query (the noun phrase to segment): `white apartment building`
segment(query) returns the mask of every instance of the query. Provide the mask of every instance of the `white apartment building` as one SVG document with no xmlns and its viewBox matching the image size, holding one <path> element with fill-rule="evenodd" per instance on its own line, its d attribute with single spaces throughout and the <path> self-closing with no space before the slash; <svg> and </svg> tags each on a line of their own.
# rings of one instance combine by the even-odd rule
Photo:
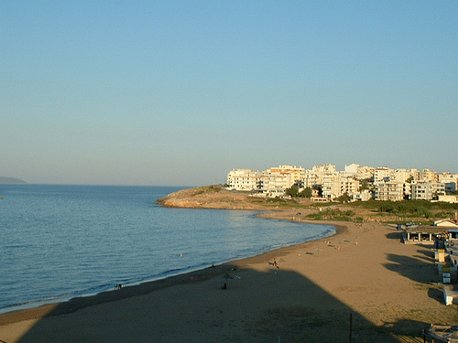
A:
<svg viewBox="0 0 458 343">
<path fill-rule="evenodd" d="M 400 201 L 404 199 L 404 183 L 393 181 L 382 181 L 375 184 L 376 188 L 375 193 L 375 200 L 386 201 Z"/>
<path fill-rule="evenodd" d="M 340 190 L 339 178 L 339 174 L 336 170 L 335 165 L 329 164 L 324 164 L 322 165 L 313 166 L 310 175 L 312 179 L 312 185 L 321 185 L 322 193 L 322 197 L 326 198 L 331 200 L 339 196 Z"/>
<path fill-rule="evenodd" d="M 317 175 L 312 172 L 312 170 L 308 169 L 306 170 L 305 171 L 305 176 L 303 182 L 304 188 L 308 188 L 306 187 L 312 188 L 313 185 L 317 184 Z"/>
<path fill-rule="evenodd" d="M 440 183 L 444 183 L 445 185 L 445 191 L 448 192 L 454 192 L 457 190 L 458 182 L 458 174 L 450 173 L 441 173 L 439 174 L 438 175 L 438 182 Z"/>
<path fill-rule="evenodd" d="M 438 182 L 438 174 L 435 172 L 431 170 L 427 169 L 424 169 L 418 172 L 418 177 L 416 180 L 423 182 L 425 181 L 432 182 Z"/>
<path fill-rule="evenodd" d="M 372 199 L 372 195 L 370 191 L 368 190 L 363 190 L 360 192 L 358 192 L 352 195 L 353 201 L 367 201 L 371 199 Z"/>
<path fill-rule="evenodd" d="M 268 197 L 273 197 L 282 196 L 285 194 L 285 190 L 289 188 L 298 182 L 304 182 L 305 176 L 305 172 L 304 168 L 300 167 L 293 166 L 287 165 L 281 165 L 279 166 L 270 168 L 264 171 L 263 175 L 261 179 L 261 189 L 262 193 Z"/>
<path fill-rule="evenodd" d="M 358 172 L 359 164 L 353 164 L 355 163 L 349 165 L 345 165 L 344 168 L 344 172 L 348 174 L 356 175 Z"/>
<path fill-rule="evenodd" d="M 338 174 L 337 173 L 335 165 L 329 164 L 322 164 L 324 165 L 319 165 L 313 166 L 310 172 L 311 178 L 312 176 L 313 181 L 312 185 L 318 184 L 319 185 L 323 185 L 325 177 L 327 179 L 328 179 L 333 176 Z"/>
<path fill-rule="evenodd" d="M 228 189 L 244 191 L 258 191 L 265 196 L 272 197 L 285 195 L 285 190 L 296 184 L 303 188 L 319 185 L 322 191 L 322 197 L 331 201 L 346 193 L 355 200 L 368 200 L 370 191 L 360 192 L 359 189 L 361 184 L 360 180 L 372 178 L 374 180 L 375 192 L 374 196 L 376 200 L 384 200 L 399 201 L 407 198 L 430 200 L 457 190 L 458 174 L 450 173 L 439 173 L 426 169 L 419 171 L 415 169 L 394 169 L 386 167 L 373 168 L 356 164 L 346 165 L 344 171 L 339 172 L 333 164 L 315 165 L 306 171 L 301 167 L 285 165 L 270 168 L 262 172 L 254 171 L 250 169 L 235 169 L 229 172 L 227 176 Z"/>
<path fill-rule="evenodd" d="M 303 181 L 305 177 L 305 169 L 301 167 L 294 166 L 288 165 L 279 165 L 281 166 L 271 168 L 266 170 L 267 174 L 268 173 L 283 175 L 291 175 L 292 179 L 294 179 L 294 181 Z"/>
<path fill-rule="evenodd" d="M 349 166 L 345 166 L 345 170 L 340 172 L 336 170 L 335 165 L 329 164 L 325 164 L 321 165 L 313 166 L 311 170 L 307 170 L 304 185 L 304 187 L 312 187 L 315 185 L 320 185 L 322 190 L 322 197 L 332 200 L 346 193 L 350 196 L 357 194 L 359 190 L 360 184 L 356 177 L 358 171 L 359 165 L 353 164 Z"/>
<path fill-rule="evenodd" d="M 353 177 L 340 175 L 339 180 L 339 192 L 337 196 L 340 196 L 346 193 L 350 196 L 352 196 L 358 193 L 359 193 L 360 184 L 359 180 L 357 180 Z"/>
<path fill-rule="evenodd" d="M 366 179 L 370 179 L 374 177 L 375 169 L 374 167 L 363 166 L 359 166 L 357 170 L 356 178 L 360 180 Z"/>
<path fill-rule="evenodd" d="M 261 175 L 258 171 L 254 171 L 250 169 L 234 169 L 228 173 L 227 177 L 227 181 L 228 189 L 233 190 L 243 191 L 247 191 L 258 190 L 259 186 Z"/>
<path fill-rule="evenodd" d="M 438 182 L 443 183 L 450 183 L 452 182 L 457 183 L 458 181 L 458 174 L 450 173 L 442 173 L 438 174 Z"/>
<path fill-rule="evenodd" d="M 295 183 L 293 178 L 291 174 L 286 174 L 270 173 L 272 174 L 262 176 L 262 184 L 261 189 L 263 194 L 268 197 L 280 197 L 284 195 L 286 189 L 291 187 Z"/>
<path fill-rule="evenodd" d="M 376 168 L 367 166 L 363 166 L 354 163 L 349 165 L 345 165 L 344 170 L 342 174 L 349 176 L 351 175 L 355 177 L 356 179 L 361 180 L 366 179 L 370 179 L 374 177 L 375 170 Z"/>
<path fill-rule="evenodd" d="M 413 181 L 418 181 L 419 179 L 420 172 L 416 169 L 407 169 L 407 170 L 410 174 L 410 176 L 409 176 L 412 180 Z"/>
<path fill-rule="evenodd" d="M 405 183 L 409 178 L 414 178 L 415 174 L 416 174 L 415 171 L 414 171 L 410 169 L 395 169 L 390 178 L 390 181 L 393 181 Z"/>
<path fill-rule="evenodd" d="M 379 167 L 374 170 L 374 183 L 377 183 L 386 181 L 391 180 L 393 173 L 394 175 L 394 170 L 390 168 L 384 167 Z"/>
<path fill-rule="evenodd" d="M 336 172 L 336 166 L 332 164 L 324 164 L 320 165 L 316 165 L 312 167 L 312 172 L 318 175 L 326 173 L 332 173 Z"/>
<path fill-rule="evenodd" d="M 420 182 L 413 182 L 411 185 L 411 200 L 431 200 L 438 197 L 440 195 L 445 195 L 445 183 L 431 182 L 424 181 Z"/>
<path fill-rule="evenodd" d="M 340 192 L 340 188 L 339 175 L 336 171 L 335 173 L 327 173 L 323 175 L 322 184 L 321 183 L 322 189 L 322 197 L 332 200 L 337 197 L 341 195 Z"/>
</svg>

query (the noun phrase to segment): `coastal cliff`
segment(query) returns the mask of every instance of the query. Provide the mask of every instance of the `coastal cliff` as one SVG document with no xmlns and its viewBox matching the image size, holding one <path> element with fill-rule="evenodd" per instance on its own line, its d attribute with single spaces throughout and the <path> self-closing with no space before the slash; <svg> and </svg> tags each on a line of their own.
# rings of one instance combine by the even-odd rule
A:
<svg viewBox="0 0 458 343">
<path fill-rule="evenodd" d="M 296 201 L 279 199 L 252 197 L 250 192 L 231 191 L 226 189 L 220 185 L 212 185 L 181 190 L 170 194 L 158 200 L 158 203 L 166 207 L 189 208 L 227 209 L 236 210 L 274 210 L 300 208 L 304 206 L 302 203 Z"/>
<path fill-rule="evenodd" d="M 252 193 L 228 190 L 220 185 L 213 185 L 186 189 L 170 194 L 157 202 L 166 207 L 219 209 L 242 210 L 254 210 L 275 212 L 274 217 L 282 216 L 304 221 L 338 221 L 359 223 L 364 222 L 399 223 L 408 221 L 431 226 L 434 220 L 453 217 L 458 208 L 458 204 L 435 203 L 407 200 L 403 202 L 375 201 L 344 203 L 338 202 L 314 203 L 305 198 L 295 198 L 289 199 L 257 197 Z"/>
<path fill-rule="evenodd" d="M 305 222 L 316 222 L 308 216 L 319 210 L 311 205 L 310 201 L 306 199 L 296 200 L 288 200 L 276 198 L 254 197 L 248 192 L 234 191 L 228 190 L 220 185 L 212 185 L 181 190 L 170 194 L 156 201 L 162 206 L 174 208 L 215 209 L 236 210 L 266 211 L 259 215 L 264 218 L 291 220 Z"/>
</svg>

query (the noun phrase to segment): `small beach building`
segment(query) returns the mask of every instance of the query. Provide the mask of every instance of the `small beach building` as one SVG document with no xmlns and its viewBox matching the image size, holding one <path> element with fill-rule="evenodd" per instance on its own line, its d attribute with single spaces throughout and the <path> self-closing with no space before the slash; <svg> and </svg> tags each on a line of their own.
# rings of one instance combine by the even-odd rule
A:
<svg viewBox="0 0 458 343">
<path fill-rule="evenodd" d="M 441 219 L 443 220 L 438 220 L 434 222 L 434 226 L 450 228 L 458 228 L 458 224 L 454 221 L 449 219 Z"/>
<path fill-rule="evenodd" d="M 404 244 L 434 244 L 435 240 L 447 237 L 447 230 L 441 227 L 435 226 L 431 226 L 422 225 L 418 226 L 407 227 L 403 229 L 403 240 Z"/>
</svg>

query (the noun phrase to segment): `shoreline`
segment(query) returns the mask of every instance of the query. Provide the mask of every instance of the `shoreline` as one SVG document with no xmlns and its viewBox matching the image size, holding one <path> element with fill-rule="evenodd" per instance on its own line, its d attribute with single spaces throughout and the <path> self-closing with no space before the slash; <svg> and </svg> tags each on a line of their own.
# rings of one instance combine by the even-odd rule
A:
<svg viewBox="0 0 458 343">
<path fill-rule="evenodd" d="M 199 269 L 148 281 L 141 282 L 138 284 L 123 286 L 121 290 L 112 289 L 91 295 L 86 295 L 52 303 L 47 303 L 35 306 L 29 308 L 17 309 L 6 312 L 0 313 L 0 326 L 14 323 L 25 320 L 30 320 L 42 318 L 52 313 L 52 317 L 75 312 L 90 306 L 94 306 L 110 302 L 114 302 L 129 298 L 146 294 L 161 289 L 181 284 L 191 283 L 224 274 L 231 270 L 233 265 L 243 265 L 261 259 L 269 258 L 272 259 L 273 255 L 280 256 L 291 249 L 294 249 L 310 243 L 323 241 L 331 237 L 335 237 L 348 230 L 344 225 L 331 222 L 306 220 L 301 220 L 292 222 L 299 223 L 317 225 L 330 226 L 335 228 L 335 233 L 330 235 L 285 246 L 276 248 L 251 256 L 231 260 Z M 255 215 L 260 218 L 291 221 L 293 220 L 278 215 L 283 211 L 273 212 L 269 212 L 263 211 Z M 255 213 L 260 211 L 250 210 Z"/>
<path fill-rule="evenodd" d="M 296 342 L 348 341 L 348 319 L 351 314 L 353 331 L 352 341 L 392 342 L 421 340 L 423 330 L 428 328 L 430 324 L 453 325 L 458 322 L 457 306 L 444 306 L 442 298 L 442 290 L 434 264 L 434 253 L 426 246 L 401 244 L 399 231 L 385 224 L 376 222 L 318 221 L 309 219 L 295 209 L 241 208 L 265 219 L 286 220 L 298 223 L 325 225 L 335 228 L 334 235 L 277 248 L 249 257 L 232 260 L 219 265 L 105 292 L 92 296 L 74 298 L 69 301 L 0 314 L 0 341 L 11 343 L 62 341 L 68 342 L 95 341 L 125 342 L 135 340 L 141 342 L 230 342 L 239 341 L 268 342 L 279 341 Z M 215 203 L 220 210 L 223 203 Z"/>
<path fill-rule="evenodd" d="M 104 293 L 92 297 L 76 298 L 67 302 L 0 315 L 0 340 L 10 343 L 62 341 L 68 342 L 97 341 L 123 342 L 127 341 L 156 342 L 218 342 L 251 341 L 255 342 L 286 341 L 348 341 L 348 313 L 353 315 L 354 341 L 397 342 L 407 338 L 421 339 L 421 332 L 432 323 L 451 325 L 458 322 L 457 306 L 445 306 L 442 300 L 441 289 L 437 284 L 433 258 L 428 247 L 400 244 L 400 232 L 380 223 L 312 222 L 337 227 L 333 236 L 280 248 L 256 256 L 235 260 L 218 266 Z M 276 219 L 287 219 L 288 213 L 268 213 Z"/>
</svg>

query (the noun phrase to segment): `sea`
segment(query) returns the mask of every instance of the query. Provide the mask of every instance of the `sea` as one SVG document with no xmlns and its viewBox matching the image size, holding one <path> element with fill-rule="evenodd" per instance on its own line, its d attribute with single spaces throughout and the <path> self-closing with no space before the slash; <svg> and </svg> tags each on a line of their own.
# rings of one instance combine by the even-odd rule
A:
<svg viewBox="0 0 458 343">
<path fill-rule="evenodd" d="M 112 289 L 117 285 L 134 285 L 200 269 L 237 259 L 256 255 L 278 248 L 335 234 L 335 227 L 258 218 L 256 212 L 247 211 L 165 208 L 157 204 L 156 200 L 183 187 L 124 186 L 42 185 L 23 184 L 19 185 L 0 185 L 0 313 L 68 300 L 75 297 L 92 295 Z"/>
</svg>

